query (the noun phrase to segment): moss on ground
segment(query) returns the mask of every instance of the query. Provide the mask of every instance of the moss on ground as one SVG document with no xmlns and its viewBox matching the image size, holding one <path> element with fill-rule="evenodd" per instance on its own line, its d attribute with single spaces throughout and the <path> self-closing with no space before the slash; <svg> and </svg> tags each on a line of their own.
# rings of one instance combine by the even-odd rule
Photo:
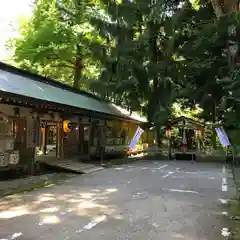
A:
<svg viewBox="0 0 240 240">
<path fill-rule="evenodd" d="M 228 211 L 230 223 L 230 226 L 231 236 L 227 239 L 232 240 L 240 240 L 240 199 L 235 198 L 228 201 Z"/>
<path fill-rule="evenodd" d="M 232 199 L 228 201 L 229 210 L 229 214 L 232 216 L 240 216 L 240 203 L 239 199 Z"/>
<path fill-rule="evenodd" d="M 0 192 L 0 198 L 3 197 L 10 195 L 16 194 L 20 194 L 22 193 L 31 191 L 45 187 L 49 185 L 56 184 L 58 184 L 62 182 L 68 178 L 67 176 L 63 175 L 59 176 L 54 176 L 53 179 L 42 180 L 38 182 L 32 183 L 29 184 L 21 187 L 8 189 L 9 190 Z"/>
<path fill-rule="evenodd" d="M 133 162 L 137 160 L 136 158 L 128 158 L 124 159 L 122 158 L 120 159 L 115 159 L 110 161 L 106 163 L 104 163 L 104 167 L 110 168 L 119 166 L 124 164 L 128 164 Z"/>
</svg>

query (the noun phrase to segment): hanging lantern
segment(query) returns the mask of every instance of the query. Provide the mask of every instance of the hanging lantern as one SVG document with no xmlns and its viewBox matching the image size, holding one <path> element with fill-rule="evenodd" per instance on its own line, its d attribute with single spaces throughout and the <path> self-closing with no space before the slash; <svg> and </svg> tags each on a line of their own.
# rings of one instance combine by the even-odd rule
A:
<svg viewBox="0 0 240 240">
<path fill-rule="evenodd" d="M 72 129 L 72 125 L 70 121 L 68 120 L 64 120 L 63 123 L 63 129 L 65 133 L 70 132 Z"/>
<path fill-rule="evenodd" d="M 201 130 L 200 129 L 196 129 L 195 132 L 195 134 L 197 138 L 201 138 L 202 134 Z"/>
<path fill-rule="evenodd" d="M 167 138 L 171 138 L 172 134 L 172 129 L 170 128 L 166 128 L 165 134 Z"/>
<path fill-rule="evenodd" d="M 171 138 L 172 130 L 170 129 L 166 129 L 166 130 L 165 134 L 167 138 Z"/>
<path fill-rule="evenodd" d="M 167 138 L 171 138 L 172 132 L 172 127 L 170 122 L 168 122 L 166 126 L 165 134 Z"/>
</svg>

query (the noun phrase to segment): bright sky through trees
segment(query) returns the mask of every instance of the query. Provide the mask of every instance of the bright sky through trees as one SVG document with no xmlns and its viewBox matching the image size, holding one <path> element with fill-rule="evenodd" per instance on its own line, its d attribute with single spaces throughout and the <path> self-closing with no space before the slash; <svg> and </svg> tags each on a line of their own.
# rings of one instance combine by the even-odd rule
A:
<svg viewBox="0 0 240 240">
<path fill-rule="evenodd" d="M 31 0 L 0 0 L 0 61 L 4 60 L 7 58 L 9 53 L 6 49 L 5 44 L 8 39 L 14 36 L 17 36 L 17 32 L 16 29 L 18 26 L 18 20 L 20 16 L 25 16 L 27 17 L 31 15 L 31 10 L 30 3 L 31 5 Z"/>
</svg>

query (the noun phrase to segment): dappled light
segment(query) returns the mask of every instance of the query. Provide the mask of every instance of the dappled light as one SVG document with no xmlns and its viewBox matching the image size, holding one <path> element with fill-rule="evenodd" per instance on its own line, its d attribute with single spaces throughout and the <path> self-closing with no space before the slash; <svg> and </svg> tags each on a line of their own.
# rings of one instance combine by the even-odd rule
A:
<svg viewBox="0 0 240 240">
<path fill-rule="evenodd" d="M 96 194 L 92 193 L 82 193 L 80 194 L 82 198 L 87 199 L 93 198 L 92 197 Z"/>
<path fill-rule="evenodd" d="M 0 200 L 0 221 L 6 219 L 13 219 L 22 216 L 35 216 L 36 224 L 40 227 L 46 225 L 54 225 L 61 224 L 63 218 L 68 217 L 68 215 L 79 217 L 88 217 L 90 222 L 89 226 L 85 226 L 84 229 L 80 229 L 79 232 L 92 227 L 93 225 L 106 220 L 107 216 L 119 220 L 122 218 L 118 213 L 117 207 L 108 204 L 108 195 L 118 192 L 118 188 L 97 188 L 90 191 L 84 191 L 76 189 L 62 192 L 58 194 L 54 194 L 49 191 L 41 192 L 40 194 L 36 194 L 35 192 L 19 194 L 8 196 Z"/>
<path fill-rule="evenodd" d="M 6 211 L 1 211 L 0 214 L 0 219 L 8 219 L 17 217 L 22 216 L 28 214 L 29 214 L 29 210 L 28 210 L 27 206 L 17 206 L 19 207 L 14 207 L 9 209 Z"/>
<path fill-rule="evenodd" d="M 96 238 L 103 239 L 116 236 L 110 234 L 121 234 L 123 239 L 136 239 L 140 238 L 147 239 L 147 234 L 150 232 L 166 239 L 186 240 L 195 239 L 196 235 L 203 236 L 201 228 L 208 229 L 204 225 L 205 213 L 210 219 L 210 214 L 223 217 L 227 215 L 226 210 L 215 208 L 211 209 L 212 201 L 210 197 L 210 207 L 202 211 L 205 202 L 202 202 L 202 195 L 211 191 L 208 187 L 204 193 L 202 186 L 195 188 L 192 183 L 198 184 L 200 178 L 210 183 L 215 180 L 209 180 L 207 172 L 200 169 L 194 171 L 200 174 L 190 174 L 194 172 L 192 166 L 180 173 L 176 170 L 184 169 L 185 163 L 181 167 L 177 168 L 175 163 L 166 162 L 158 165 L 146 163 L 137 165 L 125 165 L 123 171 L 117 173 L 114 169 L 106 170 L 104 174 L 89 175 L 74 179 L 64 184 L 49 188 L 44 188 L 34 191 L 7 197 L 0 199 L 0 231 L 7 229 L 0 237 L 11 240 L 14 233 L 23 232 L 19 239 L 31 239 L 32 229 L 36 229 L 36 234 L 41 234 L 43 239 L 65 239 Z M 226 229 L 221 232 L 222 224 L 216 228 L 219 235 L 228 236 Z M 178 180 L 171 178 L 175 175 L 179 177 L 183 176 L 187 180 Z M 218 197 L 215 202 L 219 204 L 227 201 Z M 219 178 L 220 174 L 213 172 L 212 177 Z M 133 169 L 133 173 L 125 173 L 129 169 Z M 173 186 L 167 186 L 170 181 Z M 193 225 L 197 227 L 190 231 Z M 152 174 L 153 170 L 157 173 Z"/>
<path fill-rule="evenodd" d="M 16 239 L 23 235 L 22 232 L 20 232 L 12 234 L 13 235 L 9 238 L 12 240 Z"/>
<path fill-rule="evenodd" d="M 49 188 L 55 186 L 57 184 L 48 184 L 50 185 L 46 185 L 45 188 Z"/>
<path fill-rule="evenodd" d="M 82 209 L 93 208 L 106 208 L 106 206 L 98 204 L 91 202 L 85 202 L 83 203 L 78 205 L 78 208 Z"/>
<path fill-rule="evenodd" d="M 186 237 L 184 235 L 175 233 L 171 235 L 173 236 L 172 237 L 175 239 L 186 239 Z"/>
<path fill-rule="evenodd" d="M 95 216 L 97 212 L 98 213 L 104 214 L 109 216 L 113 215 L 116 211 L 115 207 L 114 206 L 99 204 L 91 202 L 85 202 L 83 203 L 78 205 L 78 208 L 76 210 L 77 215 L 82 216 Z"/>
<path fill-rule="evenodd" d="M 125 218 L 121 215 L 114 215 L 114 218 L 117 220 L 123 220 Z"/>
<path fill-rule="evenodd" d="M 115 188 L 111 189 L 107 189 L 106 192 L 111 193 L 119 191 Z"/>
<path fill-rule="evenodd" d="M 99 223 L 104 221 L 108 218 L 104 215 L 102 216 L 96 217 L 93 219 L 92 220 L 89 224 L 85 225 L 83 228 L 76 231 L 78 233 L 83 232 L 85 230 L 89 230 L 95 226 Z"/>
<path fill-rule="evenodd" d="M 103 222 L 110 218 L 117 220 L 122 220 L 123 218 L 119 213 L 118 207 L 109 204 L 109 195 L 118 192 L 117 188 L 111 187 L 113 188 L 100 188 L 92 189 L 89 191 L 84 191 L 80 188 L 73 189 L 66 191 L 61 191 L 57 194 L 53 194 L 49 190 L 47 191 L 43 188 L 40 193 L 33 192 L 29 193 L 17 194 L 12 196 L 8 196 L 0 200 L 0 223 L 7 224 L 4 220 L 9 219 L 14 219 L 18 217 L 31 216 L 34 222 L 30 223 L 42 228 L 60 225 L 69 217 L 74 217 L 75 221 L 79 220 L 81 225 L 82 218 L 86 224 L 82 226 L 82 228 L 73 230 L 77 233 L 79 233 L 92 228 L 101 222 Z M 24 232 L 22 233 L 16 233 L 6 234 L 2 239 L 10 240 L 19 238 L 23 235 L 24 237 Z"/>
<path fill-rule="evenodd" d="M 228 237 L 231 235 L 231 234 L 228 228 L 223 228 L 221 234 L 223 235 L 221 236 Z"/>
<path fill-rule="evenodd" d="M 55 198 L 46 196 L 42 196 L 44 197 L 40 197 L 39 201 L 42 202 L 50 201 L 55 200 Z"/>
<path fill-rule="evenodd" d="M 113 169 L 117 170 L 123 170 L 125 168 L 119 167 Z"/>
<path fill-rule="evenodd" d="M 147 153 L 142 153 L 144 152 L 133 155 L 131 155 L 127 158 L 139 158 L 143 157 L 147 155 Z"/>
<path fill-rule="evenodd" d="M 51 207 L 53 208 L 49 208 L 41 209 L 40 212 L 43 213 L 51 213 L 59 211 L 60 208 L 58 207 Z"/>
<path fill-rule="evenodd" d="M 0 199 L 0 240 L 51 240 L 102 239 L 106 240 L 153 239 L 171 240 L 218 239 L 221 235 L 228 239 L 231 230 L 221 218 L 230 219 L 227 201 L 219 198 L 229 198 L 235 186 L 238 203 L 240 183 L 236 183 L 234 171 L 239 163 L 240 156 L 239 125 L 240 107 L 240 0 L 133 1 L 127 0 L 74 1 L 24 0 L 0 0 L 2 4 L 0 18 L 1 40 L 6 39 L 5 49 L 10 55 L 0 61 L 0 162 L 1 178 L 8 180 L 1 183 L 0 192 L 3 196 L 14 193 L 20 193 Z M 25 5 L 31 5 L 31 15 L 15 21 L 15 16 Z M 224 162 L 224 172 L 219 173 L 220 161 Z M 205 165 L 204 161 L 212 161 L 214 166 Z M 233 171 L 233 178 L 229 179 L 229 169 Z M 25 175 L 15 182 L 9 180 Z"/>
<path fill-rule="evenodd" d="M 40 220 L 41 220 L 39 224 L 39 225 L 48 224 L 55 224 L 60 223 L 60 218 L 54 215 L 50 215 L 52 216 L 41 216 Z"/>
<path fill-rule="evenodd" d="M 94 192 L 98 193 L 102 190 L 97 189 L 93 189 L 92 192 Z"/>
<path fill-rule="evenodd" d="M 82 199 L 68 199 L 67 202 L 72 203 L 77 203 L 82 202 Z"/>
</svg>

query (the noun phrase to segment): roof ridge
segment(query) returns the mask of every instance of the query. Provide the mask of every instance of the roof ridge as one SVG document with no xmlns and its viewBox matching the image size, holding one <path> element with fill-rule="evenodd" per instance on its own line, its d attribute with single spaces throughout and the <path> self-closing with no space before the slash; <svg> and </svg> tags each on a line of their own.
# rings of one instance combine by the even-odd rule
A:
<svg viewBox="0 0 240 240">
<path fill-rule="evenodd" d="M 120 116 L 125 118 L 134 120 L 138 122 L 144 122 L 146 121 L 143 117 L 136 113 L 133 113 L 138 116 L 133 116 L 133 114 L 126 113 L 128 110 L 120 106 L 118 106 L 112 102 L 109 102 L 93 94 L 89 93 L 85 91 L 74 89 L 73 87 L 69 86 L 68 85 L 57 81 L 51 78 L 50 78 L 33 73 L 26 70 L 21 69 L 11 65 L 9 65 L 0 61 L 0 70 L 2 70 L 22 77 L 33 81 L 37 84 L 37 83 L 41 84 L 40 83 L 52 86 L 56 88 L 64 91 L 65 90 L 83 97 L 98 101 L 99 103 L 106 104 L 106 107 L 109 109 L 105 114 L 109 114 L 108 111 L 111 111 L 110 115 Z M 126 111 L 125 113 L 122 112 L 123 111 L 118 108 L 120 108 Z"/>
<path fill-rule="evenodd" d="M 34 73 L 30 71 L 16 67 L 12 65 L 0 61 L 0 69 L 3 70 L 10 71 L 13 73 L 14 73 L 18 74 L 22 76 L 31 78 L 31 80 L 38 82 L 43 82 L 53 86 L 61 88 L 75 93 L 80 94 L 86 95 L 100 101 L 104 101 L 104 102 L 108 103 L 107 101 L 92 93 L 82 90 L 76 89 L 62 82 L 60 82 L 54 79 L 47 76 L 42 76 L 36 73 Z"/>
</svg>

